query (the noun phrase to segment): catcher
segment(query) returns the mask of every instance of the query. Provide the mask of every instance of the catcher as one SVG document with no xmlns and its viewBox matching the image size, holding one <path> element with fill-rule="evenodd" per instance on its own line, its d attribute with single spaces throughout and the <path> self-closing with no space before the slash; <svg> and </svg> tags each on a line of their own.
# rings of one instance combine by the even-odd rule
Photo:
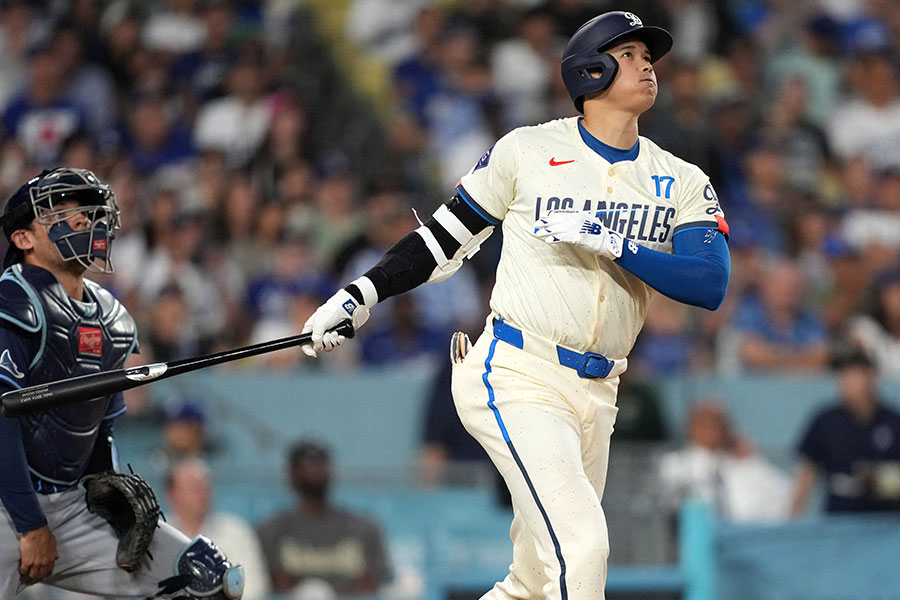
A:
<svg viewBox="0 0 900 600">
<path fill-rule="evenodd" d="M 200 536 L 192 540 L 160 520 L 160 509 L 151 487 L 137 474 L 118 474 L 112 435 L 113 420 L 126 410 L 120 394 L 12 419 L 0 418 L 0 598 L 12 598 L 26 586 L 38 582 L 65 589 L 104 596 L 233 599 L 242 597 L 243 567 L 233 566 L 208 538 Z M 76 375 L 120 368 L 138 345 L 135 324 L 128 312 L 106 289 L 84 277 L 85 271 L 112 272 L 111 246 L 119 225 L 119 213 L 113 192 L 88 170 L 60 168 L 44 172 L 24 184 L 7 202 L 0 221 L 9 244 L 0 281 L 0 392 Z"/>
</svg>

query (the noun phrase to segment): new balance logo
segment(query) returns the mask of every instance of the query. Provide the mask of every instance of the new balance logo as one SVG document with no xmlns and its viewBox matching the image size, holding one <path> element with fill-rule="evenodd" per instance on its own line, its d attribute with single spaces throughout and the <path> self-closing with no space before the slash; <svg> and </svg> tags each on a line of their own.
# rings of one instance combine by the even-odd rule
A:
<svg viewBox="0 0 900 600">
<path fill-rule="evenodd" d="M 591 235 L 599 235 L 603 233 L 604 228 L 602 224 L 598 223 L 594 223 L 589 221 L 585 221 L 582 226 L 580 233 L 590 234 Z"/>
</svg>

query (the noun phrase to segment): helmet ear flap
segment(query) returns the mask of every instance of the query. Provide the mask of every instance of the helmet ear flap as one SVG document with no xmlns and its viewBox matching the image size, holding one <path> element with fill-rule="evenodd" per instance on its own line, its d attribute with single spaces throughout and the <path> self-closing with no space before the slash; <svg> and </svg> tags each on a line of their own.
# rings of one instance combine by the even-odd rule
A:
<svg viewBox="0 0 900 600">
<path fill-rule="evenodd" d="M 588 59 L 581 56 L 573 56 L 563 61 L 563 70 L 564 82 L 572 95 L 575 105 L 579 112 L 583 112 L 584 97 L 588 94 L 604 91 L 611 86 L 619 68 L 618 63 L 613 56 L 607 53 L 598 53 Z"/>
</svg>

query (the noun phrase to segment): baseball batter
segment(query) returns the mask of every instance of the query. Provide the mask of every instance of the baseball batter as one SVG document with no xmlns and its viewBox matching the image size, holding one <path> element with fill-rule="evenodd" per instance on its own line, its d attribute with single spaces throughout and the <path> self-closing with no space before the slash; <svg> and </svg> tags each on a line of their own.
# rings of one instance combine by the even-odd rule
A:
<svg viewBox="0 0 900 600">
<path fill-rule="evenodd" d="M 149 511 L 149 553 L 142 544 L 133 562 L 118 552 L 119 536 L 129 539 L 103 518 L 95 503 L 90 511 L 82 484 L 90 474 L 88 487 L 117 468 L 112 436 L 114 418 L 126 411 L 121 393 L 12 419 L 0 418 L 0 598 L 12 598 L 27 585 L 40 582 L 73 591 L 116 597 L 156 597 L 240 599 L 243 585 L 243 568 L 232 565 L 204 535 L 190 539 L 173 527 L 158 521 L 158 512 Z M 0 222 L 9 244 L 0 281 L 0 392 L 73 376 L 120 368 L 137 346 L 135 322 L 121 304 L 103 287 L 83 277 L 86 270 L 111 272 L 110 252 L 120 219 L 113 192 L 88 170 L 60 168 L 46 171 L 24 184 L 6 203 Z M 141 503 L 156 502 L 149 486 L 132 488 Z M 114 521 L 122 523 L 121 511 L 113 511 Z M 136 475 L 123 475 L 132 482 Z"/>
<path fill-rule="evenodd" d="M 513 503 L 514 556 L 508 576 L 483 597 L 490 599 L 596 600 L 604 597 L 609 545 L 602 503 L 618 382 L 627 365 L 627 356 L 642 326 L 654 290 L 685 303 L 715 309 L 724 299 L 730 272 L 726 221 L 707 176 L 698 168 L 679 159 L 638 134 L 638 117 L 653 105 L 658 91 L 653 62 L 670 50 L 672 38 L 664 29 L 646 26 L 631 12 L 608 12 L 584 24 L 567 43 L 562 63 L 562 76 L 577 109 L 584 115 L 517 129 L 502 137 L 459 182 L 454 197 L 423 225 L 397 243 L 375 267 L 330 298 L 305 324 L 315 343 L 307 351 L 331 350 L 344 340 L 329 329 L 348 316 L 359 328 L 376 302 L 424 283 L 449 277 L 495 227 L 502 226 L 503 244 L 485 330 L 466 357 L 454 365 L 452 391 L 462 423 L 486 450 L 508 484 Z"/>
</svg>

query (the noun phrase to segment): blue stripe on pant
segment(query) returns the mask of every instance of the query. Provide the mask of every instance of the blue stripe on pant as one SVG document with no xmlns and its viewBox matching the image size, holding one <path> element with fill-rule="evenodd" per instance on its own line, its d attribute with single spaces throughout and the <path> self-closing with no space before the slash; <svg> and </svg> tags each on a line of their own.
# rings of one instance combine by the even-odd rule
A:
<svg viewBox="0 0 900 600">
<path fill-rule="evenodd" d="M 560 567 L 560 582 L 561 600 L 567 600 L 567 591 L 565 579 L 566 573 L 566 566 L 561 547 L 558 539 L 547 514 L 540 500 L 529 475 L 514 446 L 498 409 L 495 404 L 494 390 L 489 381 L 489 376 L 492 370 L 490 363 L 495 351 L 496 346 L 499 340 L 495 338 L 492 342 L 487 356 L 485 360 L 485 371 L 482 378 L 488 393 L 488 405 L 491 409 L 514 460 L 523 476 L 533 498 L 542 516 L 553 544 Z"/>
</svg>

